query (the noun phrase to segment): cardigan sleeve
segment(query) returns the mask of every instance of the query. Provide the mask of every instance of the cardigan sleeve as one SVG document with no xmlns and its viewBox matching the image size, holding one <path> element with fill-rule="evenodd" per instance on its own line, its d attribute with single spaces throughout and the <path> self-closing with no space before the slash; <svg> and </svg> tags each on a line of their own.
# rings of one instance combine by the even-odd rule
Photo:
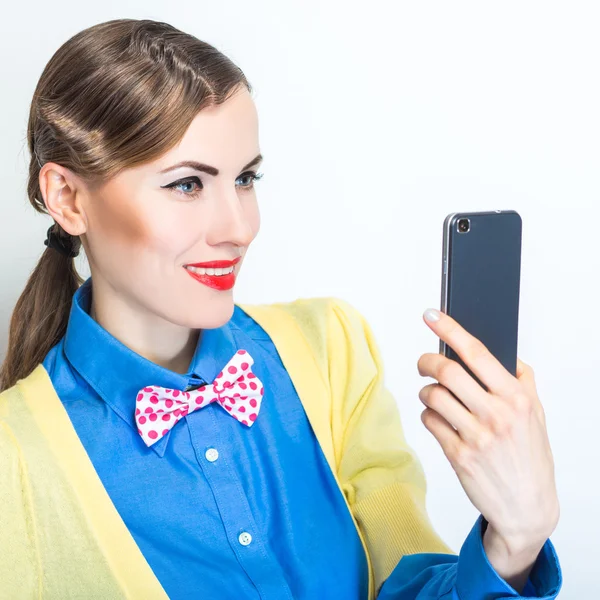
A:
<svg viewBox="0 0 600 600">
<path fill-rule="evenodd" d="M 454 554 L 433 528 L 426 510 L 426 480 L 421 463 L 405 437 L 397 403 L 385 385 L 382 359 L 371 328 L 362 315 L 345 300 L 332 299 L 328 329 L 329 380 L 332 388 L 332 415 L 338 472 L 342 487 L 366 540 L 373 566 L 376 591 L 404 555 L 424 552 Z"/>
<path fill-rule="evenodd" d="M 0 580 L 3 597 L 18 598 L 31 598 L 39 596 L 41 583 L 41 572 L 37 547 L 36 531 L 30 503 L 28 478 L 16 438 L 7 423 L 0 419 L 0 546 L 3 550 L 0 554 Z M 3 400 L 0 395 L 0 406 Z"/>
<path fill-rule="evenodd" d="M 383 361 L 372 331 L 364 317 L 348 303 L 339 299 L 332 299 L 328 330 L 329 380 L 332 387 L 332 419 L 339 479 L 359 526 L 364 533 L 374 572 L 376 596 L 381 600 L 445 599 L 478 600 L 483 597 L 506 598 L 523 598 L 498 575 L 487 559 L 482 541 L 484 518 L 480 515 L 457 556 L 432 528 L 426 509 L 426 479 L 420 462 L 405 437 L 396 401 L 385 385 Z M 532 597 L 550 599 L 556 597 L 562 585 L 560 566 L 553 546 L 548 539 L 532 570 L 523 593 Z"/>
</svg>

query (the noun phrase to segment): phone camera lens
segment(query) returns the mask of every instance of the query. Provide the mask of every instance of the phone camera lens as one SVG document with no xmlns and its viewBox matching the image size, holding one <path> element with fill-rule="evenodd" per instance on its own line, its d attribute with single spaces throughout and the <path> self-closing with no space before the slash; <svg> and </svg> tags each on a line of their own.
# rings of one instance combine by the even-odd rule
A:
<svg viewBox="0 0 600 600">
<path fill-rule="evenodd" d="M 457 227 L 459 232 L 464 233 L 468 232 L 470 228 L 470 223 L 469 219 L 465 218 L 458 220 L 458 225 Z"/>
</svg>

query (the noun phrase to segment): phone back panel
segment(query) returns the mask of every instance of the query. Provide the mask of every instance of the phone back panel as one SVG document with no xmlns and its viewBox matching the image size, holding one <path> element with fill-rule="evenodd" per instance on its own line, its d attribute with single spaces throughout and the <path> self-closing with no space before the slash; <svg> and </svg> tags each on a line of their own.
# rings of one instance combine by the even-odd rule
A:
<svg viewBox="0 0 600 600">
<path fill-rule="evenodd" d="M 481 341 L 512 375 L 516 377 L 521 256 L 522 220 L 516 211 L 493 211 L 474 213 L 455 213 L 447 216 L 444 225 L 444 254 L 442 268 L 442 311 L 451 316 L 470 333 Z M 440 352 L 459 363 L 487 390 L 486 386 L 474 375 L 454 350 L 440 340 Z M 469 232 L 458 232 L 458 220 L 468 218 L 470 222 Z"/>
</svg>

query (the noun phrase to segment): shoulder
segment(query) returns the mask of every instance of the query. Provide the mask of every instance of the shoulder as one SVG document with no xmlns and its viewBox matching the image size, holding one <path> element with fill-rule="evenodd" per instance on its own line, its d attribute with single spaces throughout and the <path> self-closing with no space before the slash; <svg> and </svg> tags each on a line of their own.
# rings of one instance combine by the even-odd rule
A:
<svg viewBox="0 0 600 600">
<path fill-rule="evenodd" d="M 19 463 L 19 448 L 18 435 L 15 429 L 18 431 L 18 425 L 22 409 L 22 399 L 19 390 L 18 384 L 16 384 L 0 393 L 0 471 L 6 477 L 12 470 L 10 465 L 15 465 Z M 7 484 L 5 480 L 0 488 Z"/>
<path fill-rule="evenodd" d="M 34 471 L 39 472 L 44 469 L 45 460 L 54 460 L 48 452 L 47 435 L 42 431 L 58 431 L 57 427 L 60 422 L 61 414 L 56 412 L 57 403 L 51 380 L 43 364 L 39 363 L 30 374 L 20 379 L 11 387 L 0 393 L 0 472 L 12 464 L 27 465 L 25 471 L 31 474 Z"/>
<path fill-rule="evenodd" d="M 282 327 L 293 325 L 314 341 L 320 340 L 324 343 L 329 336 L 338 336 L 340 327 L 351 335 L 362 334 L 365 320 L 362 314 L 349 302 L 341 298 L 329 296 L 330 297 L 316 297 L 298 298 L 291 301 L 266 304 L 243 304 L 237 305 L 245 314 L 236 311 L 235 318 L 238 324 L 249 316 L 252 320 L 260 325 L 264 323 L 272 324 L 279 321 Z"/>
<path fill-rule="evenodd" d="M 22 404 L 22 398 L 20 390 L 20 386 L 24 380 L 26 382 L 31 375 L 19 381 L 11 387 L 6 389 L 0 393 L 0 424 L 5 426 L 0 428 L 1 429 L 7 430 L 7 424 L 20 412 L 20 408 Z"/>
<path fill-rule="evenodd" d="M 361 311 L 348 301 L 338 297 L 337 296 L 298 298 L 291 301 L 257 305 L 240 304 L 240 308 L 263 327 L 272 338 L 291 337 L 301 336 L 309 345 L 319 364 L 331 374 L 334 370 L 339 372 L 338 365 L 345 371 L 357 366 L 361 376 L 370 379 L 375 375 L 379 365 L 379 354 L 369 325 Z"/>
<path fill-rule="evenodd" d="M 20 379 L 13 385 L 0 393 L 0 434 L 6 439 L 10 439 L 18 446 L 23 443 L 28 443 L 32 441 L 32 432 L 36 432 L 35 418 L 32 408 L 32 398 L 41 403 L 46 401 L 50 387 L 48 375 L 42 363 L 39 363 L 35 369 L 28 375 Z"/>
</svg>

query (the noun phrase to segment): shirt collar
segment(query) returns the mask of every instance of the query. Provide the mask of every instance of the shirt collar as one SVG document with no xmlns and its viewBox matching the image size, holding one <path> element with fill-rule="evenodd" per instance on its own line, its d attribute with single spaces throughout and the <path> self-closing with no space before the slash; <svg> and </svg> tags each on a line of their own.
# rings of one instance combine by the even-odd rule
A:
<svg viewBox="0 0 600 600">
<path fill-rule="evenodd" d="M 196 386 L 212 382 L 224 366 L 238 350 L 231 328 L 231 320 L 223 326 L 213 329 L 203 329 L 187 372 L 180 374 L 152 362 L 133 351 L 113 336 L 89 315 L 92 293 L 91 277 L 74 293 L 64 344 L 65 354 L 70 363 L 110 407 L 137 433 L 138 428 L 134 418 L 135 404 L 138 391 L 145 386 L 154 385 L 183 390 L 190 385 Z M 163 457 L 170 435 L 170 431 L 151 447 L 159 456 Z"/>
</svg>

